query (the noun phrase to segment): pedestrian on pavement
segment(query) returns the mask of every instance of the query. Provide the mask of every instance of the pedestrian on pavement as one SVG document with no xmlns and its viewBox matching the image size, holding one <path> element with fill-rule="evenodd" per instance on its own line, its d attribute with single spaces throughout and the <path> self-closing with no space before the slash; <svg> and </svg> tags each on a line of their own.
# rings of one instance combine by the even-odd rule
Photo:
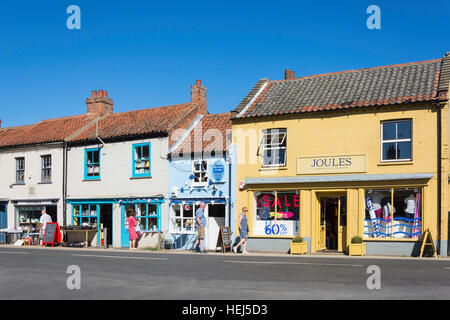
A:
<svg viewBox="0 0 450 320">
<path fill-rule="evenodd" d="M 204 209 L 206 205 L 204 202 L 201 202 L 200 205 L 195 214 L 196 220 L 196 226 L 198 234 L 198 236 L 194 244 L 192 251 L 195 252 L 197 247 L 198 243 L 200 243 L 200 249 L 202 253 L 206 253 L 206 251 L 204 248 L 204 240 L 206 223 L 206 219 L 204 213 Z"/>
<path fill-rule="evenodd" d="M 41 239 L 43 239 L 45 232 L 47 223 L 52 222 L 52 220 L 51 216 L 47 214 L 45 209 L 44 208 L 41 212 L 40 224 L 39 237 Z"/>
<path fill-rule="evenodd" d="M 138 237 L 138 235 L 135 229 L 137 222 L 135 218 L 136 212 L 133 210 L 129 210 L 127 213 L 128 227 L 130 242 L 129 250 L 135 250 L 136 248 L 136 240 Z"/>
<path fill-rule="evenodd" d="M 242 253 L 245 254 L 249 254 L 246 250 L 247 241 L 248 237 L 248 224 L 247 215 L 248 211 L 247 207 L 243 207 L 241 213 L 239 217 L 239 226 L 240 242 L 234 247 L 233 248 L 233 252 L 237 254 L 237 248 L 242 245 L 243 250 Z"/>
</svg>

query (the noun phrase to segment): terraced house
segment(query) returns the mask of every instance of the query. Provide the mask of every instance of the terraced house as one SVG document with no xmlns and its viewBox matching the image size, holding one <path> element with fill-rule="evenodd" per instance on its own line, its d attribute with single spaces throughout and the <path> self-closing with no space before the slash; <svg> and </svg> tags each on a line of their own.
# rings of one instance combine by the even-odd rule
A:
<svg viewBox="0 0 450 320">
<path fill-rule="evenodd" d="M 126 213 L 127 209 L 134 209 L 144 228 L 144 234 L 139 243 L 141 247 L 158 245 L 158 232 L 164 232 L 167 226 L 162 217 L 167 217 L 168 175 L 168 149 L 177 139 L 170 136 L 177 130 L 186 128 L 201 114 L 207 114 L 206 101 L 206 88 L 199 81 L 191 87 L 191 101 L 186 103 L 119 113 L 114 113 L 112 100 L 104 90 L 94 91 L 86 101 L 86 114 L 43 121 L 35 125 L 0 129 L 0 204 L 7 207 L 8 227 L 21 227 L 26 224 L 34 224 L 39 217 L 41 208 L 45 208 L 60 225 L 89 225 L 97 227 L 97 233 L 92 233 L 88 241 L 92 246 L 100 245 L 100 227 L 108 229 L 106 242 L 116 247 L 129 247 L 129 240 Z"/>
<path fill-rule="evenodd" d="M 426 229 L 431 232 L 439 254 L 446 257 L 448 248 L 449 176 L 449 160 L 448 153 L 449 133 L 448 96 L 450 72 L 450 55 L 446 54 L 443 58 L 425 61 L 300 77 L 295 77 L 294 71 L 286 70 L 284 80 L 260 80 L 232 113 L 233 142 L 237 144 L 237 209 L 246 205 L 249 209 L 249 234 L 248 251 L 288 251 L 292 237 L 300 234 L 307 242 L 309 252 L 328 250 L 347 252 L 349 243 L 354 236 L 362 236 L 368 255 L 414 255 L 418 253 L 421 235 Z"/>
</svg>

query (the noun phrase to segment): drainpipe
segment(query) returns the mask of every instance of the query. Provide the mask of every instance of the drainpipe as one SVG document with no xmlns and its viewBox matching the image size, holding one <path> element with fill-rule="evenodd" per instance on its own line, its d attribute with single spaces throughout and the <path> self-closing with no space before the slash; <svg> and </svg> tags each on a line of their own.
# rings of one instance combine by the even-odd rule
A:
<svg viewBox="0 0 450 320">
<path fill-rule="evenodd" d="M 438 213 L 437 220 L 438 227 L 437 232 L 437 254 L 440 255 L 441 244 L 441 230 L 442 198 L 441 191 L 442 193 L 442 149 L 441 151 L 442 143 L 442 109 L 438 102 L 436 103 L 437 109 L 437 116 L 438 120 L 437 133 L 438 137 L 437 145 L 437 149 L 438 163 L 437 167 L 438 173 L 438 197 L 437 209 Z"/>
<path fill-rule="evenodd" d="M 67 143 L 65 140 L 63 143 L 63 170 L 62 191 L 62 195 L 63 215 L 63 226 L 67 226 L 67 216 L 66 218 L 67 212 L 66 207 L 67 187 Z"/>
</svg>

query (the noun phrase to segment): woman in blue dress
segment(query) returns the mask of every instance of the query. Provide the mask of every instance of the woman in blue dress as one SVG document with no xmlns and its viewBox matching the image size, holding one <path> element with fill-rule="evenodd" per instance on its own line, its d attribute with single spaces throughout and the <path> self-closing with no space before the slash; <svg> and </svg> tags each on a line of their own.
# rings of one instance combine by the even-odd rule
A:
<svg viewBox="0 0 450 320">
<path fill-rule="evenodd" d="M 246 247 L 248 236 L 248 227 L 247 218 L 246 213 L 247 215 L 248 210 L 246 207 L 242 207 L 242 212 L 239 217 L 239 224 L 240 242 L 234 247 L 233 248 L 234 253 L 237 253 L 237 248 L 242 245 L 243 250 L 242 252 L 243 254 L 247 254 Z"/>
</svg>

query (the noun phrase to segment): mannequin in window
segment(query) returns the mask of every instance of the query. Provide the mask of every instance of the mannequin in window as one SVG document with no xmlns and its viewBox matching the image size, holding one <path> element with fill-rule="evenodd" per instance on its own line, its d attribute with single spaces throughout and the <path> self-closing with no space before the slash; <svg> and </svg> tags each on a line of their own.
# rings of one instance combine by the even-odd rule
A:
<svg viewBox="0 0 450 320">
<path fill-rule="evenodd" d="M 405 217 L 408 219 L 412 219 L 414 218 L 415 210 L 415 205 L 416 199 L 414 194 L 410 194 L 404 201 L 405 205 L 405 213 L 406 213 Z"/>
<path fill-rule="evenodd" d="M 375 212 L 376 218 L 382 218 L 382 208 L 381 203 L 383 196 L 381 193 L 377 192 L 373 192 L 372 196 L 371 194 L 372 200 L 373 208 Z"/>
<path fill-rule="evenodd" d="M 391 232 L 390 228 L 391 226 L 391 222 L 392 216 L 396 211 L 395 207 L 393 207 L 390 203 L 389 198 L 384 198 L 382 203 L 383 209 L 383 221 L 384 219 L 383 224 L 385 227 L 385 231 L 383 232 L 389 235 Z"/>
</svg>

